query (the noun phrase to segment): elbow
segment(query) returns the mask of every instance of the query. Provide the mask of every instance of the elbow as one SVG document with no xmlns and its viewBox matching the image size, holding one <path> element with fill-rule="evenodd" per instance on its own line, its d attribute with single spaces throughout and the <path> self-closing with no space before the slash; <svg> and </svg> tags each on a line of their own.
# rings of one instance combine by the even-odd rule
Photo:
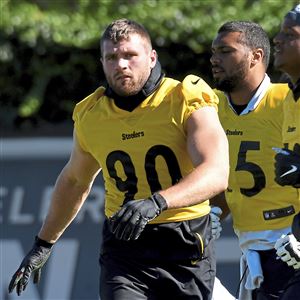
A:
<svg viewBox="0 0 300 300">
<path fill-rule="evenodd" d="M 229 178 L 230 168 L 228 151 L 227 150 L 227 154 L 219 165 L 219 171 L 220 175 L 219 175 L 220 180 L 221 192 L 227 190 L 229 182 Z"/>
<path fill-rule="evenodd" d="M 223 190 L 226 190 L 228 188 L 229 178 L 229 165 L 224 169 L 222 177 L 223 178 L 222 182 L 223 180 Z"/>
<path fill-rule="evenodd" d="M 228 178 L 226 181 L 222 182 L 221 189 L 220 193 L 221 192 L 223 192 L 227 190 L 228 186 Z"/>
<path fill-rule="evenodd" d="M 226 191 L 226 190 L 228 187 L 228 179 L 227 181 L 223 180 L 220 180 L 220 182 L 218 186 L 218 193 L 222 193 L 222 192 Z"/>
<path fill-rule="evenodd" d="M 218 175 L 219 180 L 218 181 L 218 185 L 219 193 L 221 193 L 225 191 L 228 187 L 229 175 L 229 167 L 225 168 L 224 168 L 220 170 L 219 168 L 218 172 L 219 176 Z"/>
</svg>

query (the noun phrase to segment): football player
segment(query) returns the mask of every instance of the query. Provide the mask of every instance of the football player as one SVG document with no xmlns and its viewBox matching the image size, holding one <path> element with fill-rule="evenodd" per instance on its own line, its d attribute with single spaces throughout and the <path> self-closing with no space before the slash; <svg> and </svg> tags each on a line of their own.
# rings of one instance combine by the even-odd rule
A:
<svg viewBox="0 0 300 300">
<path fill-rule="evenodd" d="M 102 170 L 105 183 L 105 219 L 100 260 L 101 271 L 100 284 L 100 296 L 102 300 L 147 299 L 211 299 L 216 269 L 209 214 L 210 208 L 208 199 L 227 188 L 229 168 L 227 139 L 218 118 L 217 109 L 218 97 L 200 77 L 189 75 L 181 82 L 164 76 L 148 33 L 142 25 L 127 19 L 113 21 L 106 29 L 100 41 L 102 66 L 108 83 L 100 88 L 76 105 L 73 115 L 74 123 L 74 146 L 70 159 L 57 180 L 48 214 L 32 248 L 21 264 L 10 282 L 9 291 L 16 290 L 19 295 L 25 288 L 32 273 L 36 275 L 33 281 L 38 282 L 40 270 L 49 256 L 53 246 L 76 215 L 85 201 L 96 176 Z"/>
<path fill-rule="evenodd" d="M 271 148 L 275 145 L 281 145 L 281 132 L 283 117 L 282 109 L 283 101 L 288 92 L 288 84 L 272 84 L 266 72 L 268 66 L 270 53 L 270 45 L 268 36 L 261 26 L 253 22 L 245 21 L 232 21 L 222 25 L 212 43 L 212 54 L 211 58 L 212 70 L 219 98 L 219 117 L 229 142 L 230 164 L 229 186 L 224 194 L 217 197 L 223 201 L 225 197 L 232 216 L 234 229 L 239 240 L 239 244 L 243 254 L 241 261 L 241 269 L 245 270 L 245 277 L 241 284 L 240 299 L 272 299 L 280 296 L 287 282 L 293 277 L 295 270 L 290 268 L 277 257 L 274 247 L 276 240 L 291 230 L 291 225 L 295 212 L 299 211 L 300 204 L 297 191 L 289 186 L 282 187 L 274 181 L 274 171 L 273 167 L 275 154 Z M 212 203 L 220 206 L 215 197 Z"/>
</svg>

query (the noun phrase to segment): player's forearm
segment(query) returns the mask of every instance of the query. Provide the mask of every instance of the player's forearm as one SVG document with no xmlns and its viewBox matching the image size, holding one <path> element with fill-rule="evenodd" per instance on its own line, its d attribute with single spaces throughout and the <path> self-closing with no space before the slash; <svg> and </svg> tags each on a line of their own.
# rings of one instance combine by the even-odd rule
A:
<svg viewBox="0 0 300 300">
<path fill-rule="evenodd" d="M 224 191 L 227 187 L 229 170 L 228 143 L 225 133 L 219 121 L 217 113 L 214 108 L 209 107 L 205 107 L 192 113 L 186 122 L 187 138 L 187 149 L 192 162 L 194 166 L 194 170 L 186 176 L 177 184 L 159 193 L 167 200 L 168 208 L 177 208 L 194 205 L 202 202 Z"/>
<path fill-rule="evenodd" d="M 62 173 L 58 179 L 55 186 L 49 210 L 47 216 L 43 225 L 38 235 L 42 239 L 49 242 L 53 243 L 57 241 L 64 231 L 76 216 L 82 205 L 87 197 L 90 190 L 90 185 L 81 185 L 77 182 L 73 180 L 67 179 Z"/>
<path fill-rule="evenodd" d="M 165 190 L 159 192 L 166 200 L 169 208 L 176 208 L 195 205 L 213 197 L 214 196 L 222 192 L 227 188 L 228 180 L 228 168 L 226 164 L 223 165 L 217 164 L 213 166 L 211 163 L 204 163 L 199 166 L 192 172 L 184 178 L 177 184 Z"/>
</svg>

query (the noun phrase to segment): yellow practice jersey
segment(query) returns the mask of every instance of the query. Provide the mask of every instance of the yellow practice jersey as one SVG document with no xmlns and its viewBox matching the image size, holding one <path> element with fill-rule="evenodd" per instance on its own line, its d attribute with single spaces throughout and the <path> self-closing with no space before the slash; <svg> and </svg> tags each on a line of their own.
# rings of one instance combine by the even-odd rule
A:
<svg viewBox="0 0 300 300">
<path fill-rule="evenodd" d="M 297 99 L 297 101 L 294 100 L 292 91 L 290 90 L 285 100 L 283 105 L 284 107 L 284 118 L 282 131 L 284 146 L 292 151 L 296 143 L 300 144 L 300 98 Z"/>
<path fill-rule="evenodd" d="M 131 112 L 118 108 L 113 100 L 104 95 L 104 88 L 100 87 L 92 94 L 76 105 L 73 115 L 75 123 L 75 131 L 82 148 L 93 156 L 99 163 L 102 168 L 105 185 L 105 213 L 108 218 L 120 209 L 121 205 L 129 200 L 146 198 L 155 192 L 175 184 L 194 169 L 192 163 L 187 152 L 186 135 L 186 121 L 194 111 L 204 106 L 214 106 L 217 110 L 218 98 L 209 86 L 199 77 L 189 75 L 181 82 L 168 78 L 164 78 L 159 88 Z M 196 218 L 209 213 L 209 200 L 190 207 L 166 210 L 152 222 L 154 223 L 172 222 Z"/>
<path fill-rule="evenodd" d="M 283 101 L 288 91 L 288 86 L 285 84 L 270 84 L 267 88 L 266 92 L 258 104 L 253 110 L 246 114 L 237 115 L 229 105 L 228 101 L 224 93 L 219 91 L 216 92 L 219 97 L 219 117 L 227 136 L 229 142 L 230 160 L 230 169 L 229 184 L 226 194 L 226 199 L 232 214 L 234 228 L 240 231 L 257 231 L 278 229 L 290 226 L 294 214 L 299 211 L 300 203 L 296 189 L 289 187 L 282 187 L 274 181 L 275 174 L 274 169 L 274 159 L 275 153 L 271 147 L 283 147 L 281 135 L 283 118 Z"/>
</svg>

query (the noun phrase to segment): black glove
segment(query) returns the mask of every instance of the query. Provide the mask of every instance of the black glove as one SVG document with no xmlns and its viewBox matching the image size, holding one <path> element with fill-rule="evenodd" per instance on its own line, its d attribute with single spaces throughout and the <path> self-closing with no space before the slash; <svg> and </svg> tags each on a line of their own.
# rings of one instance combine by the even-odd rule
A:
<svg viewBox="0 0 300 300">
<path fill-rule="evenodd" d="M 275 176 L 276 174 L 275 180 L 278 184 L 282 186 L 287 185 L 291 185 L 295 187 L 300 187 L 300 145 L 299 148 L 295 146 L 294 151 L 293 151 L 286 149 L 282 149 L 283 152 L 276 154 L 275 159 Z"/>
<path fill-rule="evenodd" d="M 123 240 L 136 240 L 144 229 L 146 224 L 158 216 L 163 210 L 167 209 L 167 204 L 165 199 L 158 193 L 154 193 L 151 197 L 141 200 L 132 200 L 128 202 L 117 212 L 110 218 L 110 223 L 111 229 L 113 233 L 118 239 Z"/>
<path fill-rule="evenodd" d="M 31 273 L 34 273 L 33 281 L 36 285 L 39 282 L 41 274 L 41 269 L 49 257 L 50 255 L 53 244 L 47 242 L 36 237 L 34 244 L 30 252 L 26 255 L 18 269 L 11 279 L 9 286 L 9 293 L 11 293 L 16 287 L 16 291 L 19 296 L 25 289 L 28 283 Z"/>
<path fill-rule="evenodd" d="M 292 233 L 299 242 L 300 242 L 300 211 L 296 216 L 295 214 L 292 224 Z"/>
</svg>

